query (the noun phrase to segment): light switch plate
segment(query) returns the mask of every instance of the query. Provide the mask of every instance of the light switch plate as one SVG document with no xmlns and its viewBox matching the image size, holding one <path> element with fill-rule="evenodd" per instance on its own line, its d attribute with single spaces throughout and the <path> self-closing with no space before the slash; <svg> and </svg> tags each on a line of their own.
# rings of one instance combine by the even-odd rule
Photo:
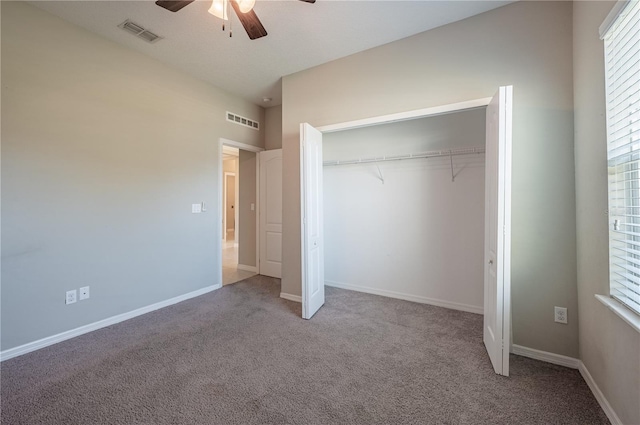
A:
<svg viewBox="0 0 640 425">
<path fill-rule="evenodd" d="M 198 203 L 199 204 L 192 204 L 192 213 L 201 213 L 202 211 L 202 204 Z"/>
</svg>

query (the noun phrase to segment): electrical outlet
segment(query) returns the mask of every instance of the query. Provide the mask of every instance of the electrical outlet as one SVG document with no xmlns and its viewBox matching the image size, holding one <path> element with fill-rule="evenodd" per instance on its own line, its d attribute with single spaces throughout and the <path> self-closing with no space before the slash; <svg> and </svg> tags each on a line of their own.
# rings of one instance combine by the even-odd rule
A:
<svg viewBox="0 0 640 425">
<path fill-rule="evenodd" d="M 89 286 L 84 286 L 86 287 L 81 287 L 79 290 L 79 300 L 84 300 L 89 298 L 90 297 L 90 293 Z"/>
<path fill-rule="evenodd" d="M 555 322 L 566 324 L 567 324 L 567 308 L 554 306 L 554 312 Z"/>
<path fill-rule="evenodd" d="M 77 301 L 77 292 L 75 289 L 66 292 L 66 305 L 74 303 Z"/>
</svg>

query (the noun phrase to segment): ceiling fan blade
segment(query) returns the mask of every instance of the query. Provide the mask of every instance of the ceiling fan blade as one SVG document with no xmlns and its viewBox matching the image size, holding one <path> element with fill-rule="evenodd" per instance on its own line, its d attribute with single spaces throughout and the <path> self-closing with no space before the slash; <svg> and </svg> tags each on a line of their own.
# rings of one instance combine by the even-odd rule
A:
<svg viewBox="0 0 640 425">
<path fill-rule="evenodd" d="M 176 12 L 180 10 L 194 1 L 195 0 L 179 0 L 175 1 L 167 0 L 159 0 L 154 3 L 159 6 L 168 10 L 172 12 Z"/>
<path fill-rule="evenodd" d="M 301 1 L 309 3 L 315 3 L 316 0 L 299 0 Z"/>
<path fill-rule="evenodd" d="M 253 10 L 251 10 L 245 14 L 240 11 L 240 7 L 237 0 L 229 0 L 241 23 L 245 29 L 250 39 L 252 40 L 263 37 L 268 34 Z"/>
</svg>

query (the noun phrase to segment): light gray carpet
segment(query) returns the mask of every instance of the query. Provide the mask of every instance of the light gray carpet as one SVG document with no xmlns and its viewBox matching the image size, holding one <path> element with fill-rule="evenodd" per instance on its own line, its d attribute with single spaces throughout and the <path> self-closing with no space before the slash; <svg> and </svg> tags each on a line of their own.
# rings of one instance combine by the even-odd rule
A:
<svg viewBox="0 0 640 425">
<path fill-rule="evenodd" d="M 482 316 L 327 287 L 326 304 L 311 321 L 300 320 L 300 305 L 278 298 L 280 287 L 279 280 L 257 276 L 206 295 L 1 363 L 1 416 L 3 425 L 30 424 L 350 424 L 592 424 L 609 423 L 577 371 L 512 355 L 510 378 L 494 375 L 482 343 Z"/>
</svg>

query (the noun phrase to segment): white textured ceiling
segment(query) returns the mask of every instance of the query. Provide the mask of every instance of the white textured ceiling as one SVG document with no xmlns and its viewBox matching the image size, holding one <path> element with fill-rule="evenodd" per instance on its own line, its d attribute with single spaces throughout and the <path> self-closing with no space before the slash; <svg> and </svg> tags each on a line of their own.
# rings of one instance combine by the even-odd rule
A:
<svg viewBox="0 0 640 425">
<path fill-rule="evenodd" d="M 333 60 L 406 37 L 505 5 L 511 1 L 423 1 L 319 0 L 314 4 L 293 0 L 258 0 L 254 10 L 268 32 L 268 36 L 250 41 L 236 17 L 232 17 L 233 37 L 222 31 L 222 21 L 207 12 L 211 1 L 196 1 L 175 14 L 155 5 L 152 0 L 137 1 L 30 1 L 36 6 L 100 35 L 152 57 L 259 105 L 267 107 L 281 104 L 281 77 Z M 130 20 L 163 37 L 158 43 L 150 44 L 116 27 L 126 19 Z M 262 102 L 265 97 L 274 99 L 269 103 Z"/>
</svg>

